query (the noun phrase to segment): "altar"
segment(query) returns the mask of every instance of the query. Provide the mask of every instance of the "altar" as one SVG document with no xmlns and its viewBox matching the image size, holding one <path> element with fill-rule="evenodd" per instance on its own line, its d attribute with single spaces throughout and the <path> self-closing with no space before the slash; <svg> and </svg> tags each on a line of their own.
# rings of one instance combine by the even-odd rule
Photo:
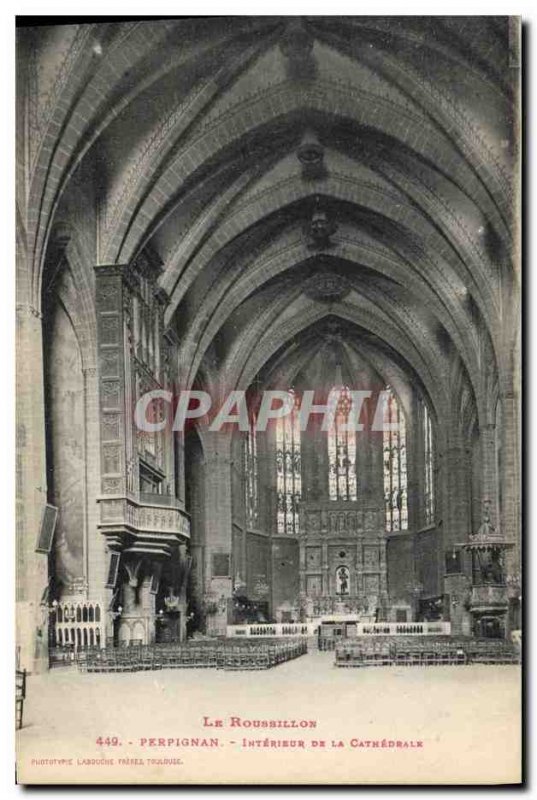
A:
<svg viewBox="0 0 537 800">
<path fill-rule="evenodd" d="M 386 618 L 387 608 L 387 587 L 386 542 L 384 528 L 384 512 L 380 507 L 372 504 L 365 506 L 354 501 L 339 501 L 321 504 L 304 503 L 301 509 L 301 519 L 299 543 L 299 566 L 300 592 L 302 612 L 306 618 L 314 618 L 328 614 L 344 616 L 351 615 L 363 622 L 371 622 Z"/>
</svg>

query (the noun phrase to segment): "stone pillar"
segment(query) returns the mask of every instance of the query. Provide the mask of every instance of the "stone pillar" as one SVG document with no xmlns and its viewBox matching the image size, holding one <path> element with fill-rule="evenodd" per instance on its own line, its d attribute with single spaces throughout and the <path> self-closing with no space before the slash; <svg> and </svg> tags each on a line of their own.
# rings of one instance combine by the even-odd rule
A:
<svg viewBox="0 0 537 800">
<path fill-rule="evenodd" d="M 380 594 L 382 597 L 387 599 L 388 590 L 387 583 L 387 555 L 386 551 L 387 547 L 387 543 L 385 538 L 380 540 L 379 565 L 380 571 L 379 584 Z"/>
<path fill-rule="evenodd" d="M 497 495 L 498 481 L 496 457 L 496 429 L 494 424 L 488 424 L 483 426 L 480 432 L 481 449 L 482 457 L 482 491 L 481 498 L 482 502 L 489 501 L 490 520 L 494 528 L 498 529 L 499 522 L 498 518 Z"/>
<path fill-rule="evenodd" d="M 151 573 L 143 578 L 139 591 L 140 605 L 140 609 L 146 628 L 146 641 L 143 643 L 154 644 L 155 640 L 155 622 L 156 608 L 155 601 L 156 599 L 155 594 L 150 591 L 152 579 Z"/>
<path fill-rule="evenodd" d="M 216 635 L 224 635 L 226 630 L 229 600 L 232 596 L 231 556 L 232 552 L 232 513 L 230 435 L 218 432 L 207 432 L 204 443 L 205 461 L 205 560 L 204 568 L 205 580 L 205 600 L 212 608 L 206 619 L 207 632 Z"/>
<path fill-rule="evenodd" d="M 88 600 L 101 603 L 101 609 L 105 610 L 111 599 L 110 590 L 105 589 L 109 557 L 107 553 L 105 540 L 98 530 L 99 516 L 99 505 L 95 500 L 100 493 L 100 445 L 98 380 L 96 366 L 83 367 L 85 404 L 85 456 L 86 514 L 85 569 L 85 576 L 88 587 Z"/>
<path fill-rule="evenodd" d="M 174 486 L 175 495 L 180 502 L 185 503 L 186 499 L 185 472 L 185 438 L 183 432 L 179 431 L 174 433 L 173 437 L 174 457 L 174 472 L 175 488 Z"/>
<path fill-rule="evenodd" d="M 35 552 L 44 507 L 47 501 L 43 355 L 42 344 L 42 322 L 40 314 L 29 305 L 18 305 L 16 315 L 16 390 L 17 394 L 16 415 L 16 530 L 17 612 L 16 616 L 17 640 L 20 650 L 20 667 L 30 672 L 38 672 L 48 668 L 48 610 L 46 606 L 40 606 L 40 602 L 49 580 L 47 555 Z"/>
<path fill-rule="evenodd" d="M 424 458 L 423 427 L 423 406 L 413 394 L 411 409 L 411 418 L 407 422 L 407 485 L 408 507 L 408 530 L 415 531 L 425 526 L 425 516 L 423 512 L 424 484 Z"/>
<path fill-rule="evenodd" d="M 454 544 L 466 541 L 470 530 L 471 520 L 469 504 L 468 482 L 470 474 L 466 449 L 460 441 L 452 441 L 443 454 L 442 463 L 444 478 L 445 495 L 443 499 L 443 540 L 444 550 L 450 549 Z"/>
<path fill-rule="evenodd" d="M 466 606 L 469 597 L 470 583 L 466 575 L 460 574 L 448 575 L 445 579 L 446 591 L 449 595 L 450 599 L 450 608 L 445 610 L 451 622 L 451 631 L 452 635 L 463 635 L 468 636 L 472 634 L 471 615 Z"/>
<path fill-rule="evenodd" d="M 186 627 L 188 608 L 188 594 L 187 590 L 188 586 L 190 570 L 190 563 L 186 544 L 181 544 L 178 548 L 179 568 L 181 583 L 179 589 L 180 615 L 179 639 L 181 642 L 186 640 Z"/>
<path fill-rule="evenodd" d="M 518 396 L 514 393 L 509 393 L 503 399 L 502 440 L 502 472 L 499 478 L 502 485 L 502 518 L 500 523 L 502 533 L 507 540 L 515 542 L 515 547 L 510 553 L 510 560 L 518 565 L 520 558 L 520 511 L 521 507 L 520 464 L 521 453 L 520 446 L 519 403 Z"/>
<path fill-rule="evenodd" d="M 136 561 L 131 561 L 128 565 L 129 570 L 127 579 L 124 583 L 122 589 L 122 612 L 119 622 L 119 641 L 129 641 L 133 639 L 141 639 L 143 644 L 150 644 L 155 642 L 155 595 L 150 592 L 151 584 L 151 574 L 145 574 L 138 579 L 138 571 L 143 568 L 140 560 Z"/>
<path fill-rule="evenodd" d="M 300 594 L 305 595 L 307 587 L 306 584 L 306 549 L 305 540 L 301 537 L 299 541 L 299 590 Z M 306 515 L 302 514 L 302 518 Z"/>
<path fill-rule="evenodd" d="M 471 528 L 471 517 L 469 503 L 468 483 L 470 476 L 467 451 L 459 437 L 453 437 L 442 455 L 442 469 L 444 485 L 443 500 L 443 524 L 441 540 L 442 544 L 438 553 L 440 572 L 444 577 L 444 593 L 450 596 L 450 605 L 448 613 L 452 623 L 452 633 L 461 635 L 467 626 L 467 615 L 463 607 L 467 592 L 467 583 L 464 575 L 458 574 L 445 575 L 445 553 L 457 544 L 467 541 Z"/>
<path fill-rule="evenodd" d="M 521 624 L 520 614 L 521 610 L 521 512 L 521 443 L 519 419 L 520 410 L 518 393 L 512 391 L 505 394 L 501 400 L 502 406 L 501 446 L 502 454 L 499 479 L 502 495 L 500 530 L 506 540 L 514 543 L 514 547 L 505 550 L 505 570 L 510 608 L 508 619 L 507 632 Z"/>
</svg>

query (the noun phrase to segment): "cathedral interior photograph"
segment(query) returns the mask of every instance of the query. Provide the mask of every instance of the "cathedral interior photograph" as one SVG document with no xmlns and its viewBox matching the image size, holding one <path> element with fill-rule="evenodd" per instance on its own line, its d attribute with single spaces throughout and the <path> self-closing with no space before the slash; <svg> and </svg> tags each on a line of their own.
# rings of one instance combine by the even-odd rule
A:
<svg viewBox="0 0 537 800">
<path fill-rule="evenodd" d="M 470 743 L 472 718 L 491 733 L 471 745 L 484 750 L 509 735 L 514 762 L 518 754 L 522 620 L 521 526 L 520 21 L 515 17 L 218 16 L 32 23 L 19 16 L 16 31 L 16 506 L 17 720 L 21 776 L 40 768 L 35 755 L 65 754 L 74 742 L 112 735 L 142 750 L 153 735 L 173 729 L 173 705 L 188 696 L 195 715 L 173 732 L 199 770 L 213 740 L 206 715 L 311 720 L 317 703 L 340 713 L 350 741 L 367 739 L 364 720 L 352 726 L 352 710 L 376 708 L 369 738 L 424 739 L 432 708 L 451 707 L 465 722 L 448 736 Z M 214 758 L 268 733 L 239 730 Z M 402 720 L 389 722 L 397 696 Z M 460 764 L 463 783 L 477 766 Z"/>
</svg>

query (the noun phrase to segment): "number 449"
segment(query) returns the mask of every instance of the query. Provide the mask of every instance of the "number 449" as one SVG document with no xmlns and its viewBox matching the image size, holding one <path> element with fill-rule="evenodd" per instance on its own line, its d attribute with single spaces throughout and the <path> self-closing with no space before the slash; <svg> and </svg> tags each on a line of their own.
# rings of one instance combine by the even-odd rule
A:
<svg viewBox="0 0 537 800">
<path fill-rule="evenodd" d="M 101 736 L 96 739 L 96 744 L 99 746 L 119 746 L 120 744 L 119 738 L 116 736 L 102 738 Z"/>
</svg>

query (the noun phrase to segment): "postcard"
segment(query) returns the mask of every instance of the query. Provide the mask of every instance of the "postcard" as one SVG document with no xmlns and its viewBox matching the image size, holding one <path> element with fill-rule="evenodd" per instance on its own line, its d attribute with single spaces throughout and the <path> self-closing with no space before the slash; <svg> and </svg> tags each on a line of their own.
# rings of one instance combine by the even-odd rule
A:
<svg viewBox="0 0 537 800">
<path fill-rule="evenodd" d="M 520 18 L 505 16 L 200 16 L 173 18 L 17 18 L 16 160 L 17 398 L 16 524 L 17 600 L 16 684 L 17 780 L 20 784 L 492 785 L 522 782 L 521 661 L 522 639 L 521 503 Z"/>
</svg>

